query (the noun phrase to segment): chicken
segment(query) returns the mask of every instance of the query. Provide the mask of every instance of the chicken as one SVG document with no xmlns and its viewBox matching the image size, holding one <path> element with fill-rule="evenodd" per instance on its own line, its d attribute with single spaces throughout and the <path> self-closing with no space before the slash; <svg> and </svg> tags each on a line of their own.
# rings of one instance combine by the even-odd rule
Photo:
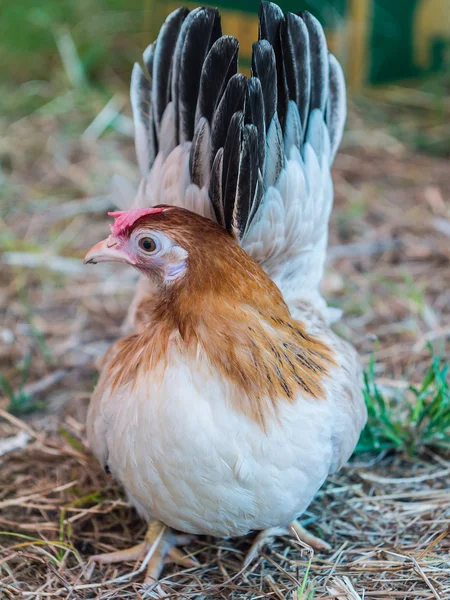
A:
<svg viewBox="0 0 450 600">
<path fill-rule="evenodd" d="M 132 74 L 131 95 L 136 132 L 136 150 L 143 180 L 128 210 L 115 213 L 110 235 L 86 254 L 85 263 L 116 261 L 134 266 L 141 278 L 127 321 L 129 333 L 112 346 L 105 357 L 87 417 L 89 445 L 104 467 L 123 485 L 131 503 L 149 524 L 145 541 L 130 549 L 93 557 L 103 563 L 148 556 L 147 584 L 158 578 L 165 558 L 189 567 L 197 564 L 175 547 L 197 533 L 227 538 L 260 531 L 246 559 L 247 565 L 270 537 L 290 531 L 311 545 L 322 548 L 326 545 L 303 530 L 298 521 L 327 477 L 349 460 L 367 416 L 360 385 L 361 368 L 355 350 L 329 328 L 335 316 L 320 294 L 333 192 L 330 168 L 342 135 L 345 118 L 345 84 L 339 62 L 328 52 L 322 27 L 309 13 L 284 15 L 274 3 L 261 3 L 259 39 L 253 46 L 252 78 L 237 73 L 238 41 L 222 34 L 216 8 L 180 9 L 169 15 L 157 39 L 143 55 L 151 80 L 136 64 Z"/>
</svg>

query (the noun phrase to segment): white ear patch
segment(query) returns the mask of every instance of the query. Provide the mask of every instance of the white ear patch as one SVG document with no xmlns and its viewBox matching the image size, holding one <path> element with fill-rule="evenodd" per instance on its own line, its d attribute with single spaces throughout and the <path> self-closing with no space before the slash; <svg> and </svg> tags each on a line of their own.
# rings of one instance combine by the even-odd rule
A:
<svg viewBox="0 0 450 600">
<path fill-rule="evenodd" d="M 187 268 L 187 264 L 188 252 L 180 246 L 173 246 L 170 250 L 166 255 L 167 263 L 165 275 L 166 281 L 174 281 L 178 279 L 183 276 Z"/>
</svg>

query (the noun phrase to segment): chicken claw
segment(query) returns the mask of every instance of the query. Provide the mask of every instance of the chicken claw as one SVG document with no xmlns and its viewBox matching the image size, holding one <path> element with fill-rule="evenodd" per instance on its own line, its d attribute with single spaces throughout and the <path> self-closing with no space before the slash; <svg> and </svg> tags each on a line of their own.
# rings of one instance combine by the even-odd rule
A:
<svg viewBox="0 0 450 600">
<path fill-rule="evenodd" d="M 196 567 L 200 564 L 193 558 L 185 555 L 175 547 L 178 544 L 187 544 L 193 537 L 186 535 L 176 535 L 165 525 L 158 521 L 151 521 L 149 525 L 143 542 L 127 549 L 93 556 L 91 559 L 97 562 L 107 564 L 122 562 L 133 561 L 139 559 L 147 559 L 148 561 L 144 583 L 146 585 L 153 585 L 159 577 L 166 562 L 173 562 L 186 568 Z"/>
<path fill-rule="evenodd" d="M 248 567 L 264 546 L 269 544 L 273 538 L 289 534 L 315 550 L 320 551 L 328 551 L 332 548 L 330 545 L 319 538 L 313 535 L 303 528 L 297 520 L 295 520 L 287 527 L 274 527 L 261 531 L 256 537 L 252 545 L 246 555 L 243 566 Z"/>
</svg>

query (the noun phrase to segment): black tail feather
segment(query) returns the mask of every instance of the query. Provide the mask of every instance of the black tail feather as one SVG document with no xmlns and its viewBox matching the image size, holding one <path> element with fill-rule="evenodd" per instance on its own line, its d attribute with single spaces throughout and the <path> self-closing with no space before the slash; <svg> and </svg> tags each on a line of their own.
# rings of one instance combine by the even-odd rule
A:
<svg viewBox="0 0 450 600">
<path fill-rule="evenodd" d="M 221 99 L 230 78 L 237 73 L 239 41 L 235 38 L 230 36 L 223 36 L 216 41 L 212 46 L 203 65 L 201 76 L 195 121 L 195 126 L 201 117 L 205 117 L 210 124 L 213 118 L 214 112 Z"/>
<path fill-rule="evenodd" d="M 240 238 L 242 238 L 249 223 L 249 214 L 257 212 L 252 210 L 258 179 L 258 134 L 257 127 L 252 124 L 248 124 L 243 127 L 241 138 L 240 158 L 232 221 L 234 230 L 236 229 Z"/>
<path fill-rule="evenodd" d="M 275 50 L 275 52 L 278 56 L 279 44 L 279 28 L 281 23 L 284 19 L 284 15 L 280 7 L 272 2 L 262 1 L 259 8 L 259 40 L 264 39 L 268 41 Z"/>
<path fill-rule="evenodd" d="M 242 132 L 244 125 L 244 114 L 242 110 L 234 112 L 229 123 L 224 146 L 223 159 L 222 186 L 222 200 L 225 225 L 226 229 L 231 232 L 233 228 L 233 216 L 235 212 L 236 192 L 238 182 Z"/>
<path fill-rule="evenodd" d="M 258 163 L 261 169 L 265 161 L 265 122 L 264 101 L 261 83 L 258 78 L 253 77 L 248 80 L 247 89 L 247 97 L 245 111 L 245 123 L 255 125 L 257 133 L 258 149 Z"/>
<path fill-rule="evenodd" d="M 266 187 L 275 185 L 283 167 L 284 159 L 283 132 L 277 115 L 276 114 L 267 133 L 266 144 L 266 157 L 264 173 L 264 180 Z"/>
<path fill-rule="evenodd" d="M 250 225 L 253 221 L 260 206 L 262 202 L 264 194 L 264 184 L 262 174 L 260 169 L 258 169 L 256 187 L 248 217 L 245 231 L 247 231 Z"/>
<path fill-rule="evenodd" d="M 222 183 L 223 175 L 223 159 L 224 149 L 220 148 L 217 152 L 211 168 L 209 188 L 208 191 L 214 211 L 217 222 L 225 228 L 224 208 L 222 195 L 223 193 Z"/>
<path fill-rule="evenodd" d="M 191 140 L 194 134 L 194 127 L 196 110 L 203 64 L 209 52 L 212 45 L 221 35 L 220 15 L 217 9 L 204 8 L 197 11 L 191 11 L 193 16 L 189 24 L 189 28 L 185 37 L 180 57 L 178 90 L 179 98 L 179 128 L 180 142 Z"/>
<path fill-rule="evenodd" d="M 303 20 L 298 16 L 288 12 L 281 27 L 281 41 L 283 56 L 283 62 L 289 94 L 289 99 L 294 101 L 297 105 L 303 129 L 305 128 L 309 108 L 310 96 L 310 78 L 311 74 L 308 30 Z"/>
<path fill-rule="evenodd" d="M 305 12 L 302 16 L 308 30 L 309 35 L 311 80 L 310 85 L 311 90 L 310 95 L 310 111 L 317 108 L 324 112 L 327 103 L 329 88 L 329 74 L 328 51 L 325 35 L 323 29 L 318 20 L 309 13 Z"/>
<path fill-rule="evenodd" d="M 224 147 L 227 136 L 228 129 L 231 125 L 231 119 L 236 112 L 244 110 L 247 85 L 247 80 L 245 76 L 239 73 L 232 76 L 228 82 L 224 93 L 218 105 L 213 117 L 211 129 L 211 162 L 213 161 L 219 148 Z"/>
<path fill-rule="evenodd" d="M 333 160 L 341 139 L 342 131 L 345 123 L 346 113 L 346 92 L 344 75 L 341 66 L 335 57 L 329 54 L 329 94 L 326 112 L 326 122 L 330 134 L 331 150 L 331 159 Z"/>
<path fill-rule="evenodd" d="M 146 76 L 138 63 L 135 63 L 132 74 L 132 83 L 130 93 L 132 107 L 135 124 L 135 144 L 141 173 L 144 174 L 149 170 L 158 152 L 158 142 L 152 116 L 151 101 L 150 102 L 152 86 L 150 79 Z M 152 56 L 152 46 L 149 46 L 146 52 L 148 56 Z"/>
<path fill-rule="evenodd" d="M 190 157 L 190 165 L 191 181 L 200 188 L 206 185 L 208 181 L 207 173 L 205 171 L 209 170 L 210 150 L 210 129 L 209 124 L 206 118 L 202 117 L 197 126 L 191 146 Z"/>
<path fill-rule="evenodd" d="M 283 125 L 287 108 L 288 94 L 286 79 L 284 73 L 282 53 L 281 49 L 280 30 L 281 23 L 284 21 L 284 16 L 282 11 L 279 6 L 271 2 L 262 1 L 260 5 L 259 14 L 259 39 L 268 41 L 273 48 L 276 59 L 277 81 L 278 100 L 277 103 L 278 116 L 281 124 Z"/>
<path fill-rule="evenodd" d="M 199 33 L 196 26 L 200 23 L 204 23 L 203 16 L 205 9 L 201 8 L 196 8 L 188 14 L 184 20 L 180 29 L 172 60 L 171 92 L 171 96 L 174 106 L 175 124 L 174 122 L 175 134 L 175 138 L 179 143 L 180 137 L 180 121 L 184 124 L 185 106 L 180 105 L 180 93 L 184 96 L 185 92 L 181 90 L 180 82 L 182 79 L 182 70 L 185 66 L 183 58 L 184 48 L 185 43 L 188 36 L 192 38 L 192 33 L 195 29 L 197 37 Z M 198 62 L 194 56 L 192 68 L 195 73 L 195 69 Z M 188 42 L 188 47 L 195 43 L 195 39 Z M 183 117 L 180 111 L 181 107 L 183 111 Z"/>
<path fill-rule="evenodd" d="M 148 72 L 152 75 L 153 86 L 152 93 L 152 100 L 153 116 L 156 130 L 159 134 L 162 117 L 165 109 L 171 98 L 171 77 L 173 65 L 172 61 L 175 48 L 181 27 L 189 12 L 187 8 L 180 8 L 171 14 L 163 25 L 158 36 L 155 46 L 154 59 L 151 64 L 146 64 Z"/>
<path fill-rule="evenodd" d="M 273 48 L 267 40 L 261 40 L 253 44 L 252 63 L 252 75 L 260 80 L 261 84 L 264 103 L 265 127 L 267 131 L 274 116 L 277 111 L 278 100 L 276 60 Z"/>
</svg>

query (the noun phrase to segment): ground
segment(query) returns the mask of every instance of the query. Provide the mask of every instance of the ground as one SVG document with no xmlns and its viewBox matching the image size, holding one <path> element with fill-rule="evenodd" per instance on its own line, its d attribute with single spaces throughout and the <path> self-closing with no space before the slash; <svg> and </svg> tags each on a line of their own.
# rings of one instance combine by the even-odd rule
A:
<svg viewBox="0 0 450 600">
<path fill-rule="evenodd" d="M 20 113 L 25 90 L 10 91 L 9 117 L 1 122 L 0 156 L 2 177 L 0 235 L 3 252 L 0 282 L 2 396 L 0 406 L 0 596 L 6 598 L 51 598 L 102 599 L 146 597 L 188 598 L 371 599 L 445 599 L 450 597 L 450 455 L 446 428 L 425 431 L 407 421 L 412 400 L 411 384 L 420 389 L 432 361 L 429 344 L 448 361 L 450 330 L 450 185 L 448 121 L 450 106 L 441 87 L 432 92 L 399 86 L 355 97 L 350 104 L 349 126 L 334 167 L 336 199 L 331 225 L 330 248 L 324 291 L 330 302 L 345 312 L 335 330 L 355 343 L 369 376 L 368 403 L 381 395 L 391 412 L 378 439 L 369 432 L 360 451 L 342 472 L 330 478 L 304 517 L 303 524 L 332 544 L 330 553 L 311 553 L 289 539 L 281 539 L 246 571 L 240 568 L 251 538 L 222 541 L 202 537 L 185 549 L 202 563 L 196 571 L 168 566 L 158 587 L 146 593 L 138 565 L 95 566 L 88 560 L 92 554 L 134 544 L 143 538 L 145 526 L 125 500 L 123 493 L 88 453 L 84 425 L 87 404 L 97 376 L 95 361 L 120 333 L 120 326 L 134 288 L 133 274 L 124 268 L 84 267 L 80 260 L 89 247 L 107 234 L 108 182 L 115 171 L 136 181 L 128 106 L 121 90 L 106 107 L 106 94 L 88 89 L 44 90 L 49 102 Z"/>
</svg>

